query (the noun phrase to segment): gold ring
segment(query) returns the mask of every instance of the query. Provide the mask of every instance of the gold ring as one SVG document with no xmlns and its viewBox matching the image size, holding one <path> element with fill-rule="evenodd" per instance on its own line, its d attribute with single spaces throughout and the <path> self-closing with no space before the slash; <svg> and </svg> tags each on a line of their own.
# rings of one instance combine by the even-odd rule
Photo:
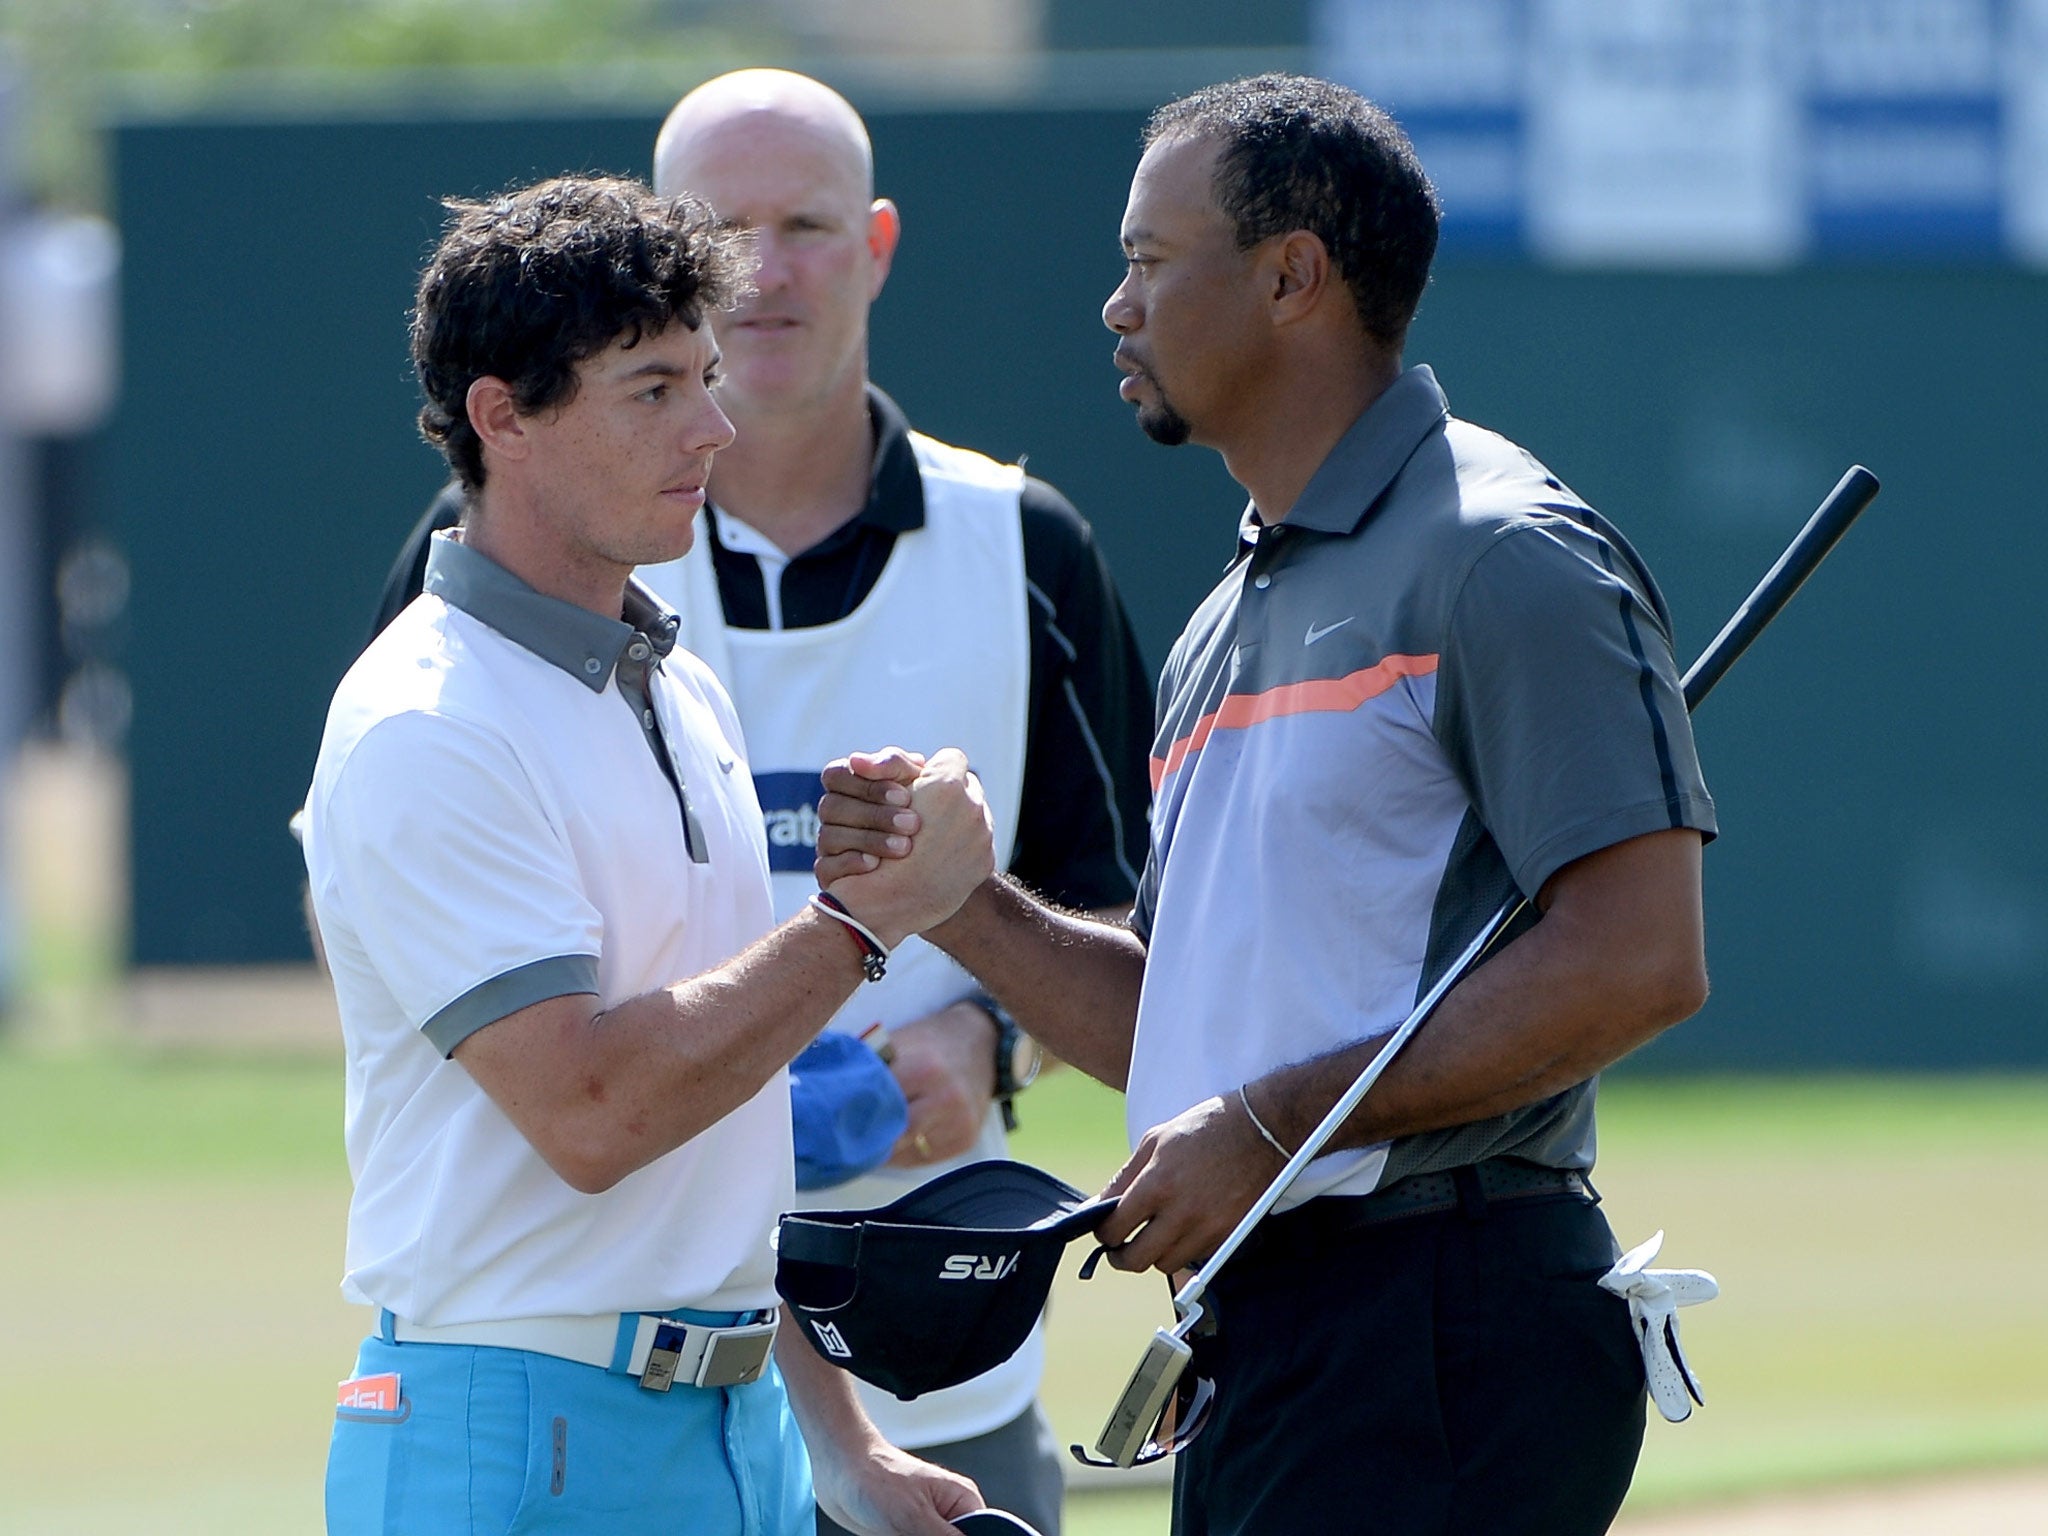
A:
<svg viewBox="0 0 2048 1536">
<path fill-rule="evenodd" d="M 932 1158 L 932 1149 L 927 1136 L 924 1132 L 920 1131 L 913 1136 L 913 1144 L 921 1157 L 928 1160 Z"/>
</svg>

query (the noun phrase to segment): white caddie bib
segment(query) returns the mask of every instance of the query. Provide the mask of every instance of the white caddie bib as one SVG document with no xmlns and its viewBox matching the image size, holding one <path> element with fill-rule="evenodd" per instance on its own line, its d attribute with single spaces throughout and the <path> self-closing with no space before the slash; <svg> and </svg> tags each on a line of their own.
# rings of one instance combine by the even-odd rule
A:
<svg viewBox="0 0 2048 1536">
<path fill-rule="evenodd" d="M 849 751 L 895 745 L 922 752 L 959 746 L 982 782 L 994 821 L 996 866 L 1008 866 L 1016 833 L 1026 754 L 1030 685 L 1029 627 L 1020 512 L 1022 469 L 912 433 L 924 496 L 925 526 L 898 537 L 877 584 L 854 612 L 832 624 L 791 630 L 742 630 L 725 625 L 706 524 L 683 559 L 639 570 L 639 578 L 683 617 L 679 642 L 704 660 L 726 686 L 737 708 L 765 822 L 777 922 L 796 914 L 816 888 L 813 872 L 821 766 Z M 908 1447 L 958 1440 L 1000 1427 L 1029 1406 L 1042 1365 L 1042 1341 L 1038 1332 L 1009 1363 L 967 1384 L 905 1403 L 862 1386 L 862 1399 L 886 1437 Z M 829 1027 L 858 1034 L 876 1023 L 892 1028 L 975 992 L 973 978 L 936 948 L 912 937 L 892 954 L 884 980 L 861 986 Z M 911 1170 L 883 1168 L 831 1189 L 798 1194 L 799 1206 L 864 1209 L 886 1203 L 956 1165 L 1007 1154 L 999 1113 L 992 1108 L 976 1148 L 952 1162 Z"/>
</svg>

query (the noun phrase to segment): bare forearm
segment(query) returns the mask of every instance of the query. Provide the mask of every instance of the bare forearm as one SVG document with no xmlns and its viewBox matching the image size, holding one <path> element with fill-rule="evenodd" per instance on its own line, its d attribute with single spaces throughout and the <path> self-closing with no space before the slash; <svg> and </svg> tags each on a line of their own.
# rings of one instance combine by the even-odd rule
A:
<svg viewBox="0 0 2048 1536">
<path fill-rule="evenodd" d="M 951 1536 L 953 1519 L 984 1504 L 971 1480 L 922 1461 L 884 1441 L 859 1402 L 851 1378 L 818 1355 L 786 1312 L 776 1342 L 776 1358 L 800 1434 L 810 1454 L 816 1499 L 821 1509 L 845 1530 L 877 1536 Z"/>
<path fill-rule="evenodd" d="M 1354 1146 L 1480 1120 L 1534 1103 L 1584 1081 L 1697 1010 L 1706 992 L 1698 896 L 1698 838 L 1689 832 L 1636 840 L 1590 857 L 1565 875 L 1545 917 L 1458 985 L 1397 1057 L 1331 1145 Z M 1249 1090 L 1261 1117 L 1289 1148 L 1298 1146 L 1377 1052 L 1378 1040 L 1271 1073 Z"/>
<path fill-rule="evenodd" d="M 803 1336 L 791 1316 L 785 1311 L 776 1336 L 775 1355 L 802 1437 L 815 1455 L 821 1450 L 840 1455 L 855 1455 L 865 1451 L 880 1437 L 858 1401 L 852 1378 L 820 1357 Z"/>
<path fill-rule="evenodd" d="M 591 1021 L 593 1054 L 648 1115 L 664 1115 L 685 1140 L 752 1098 L 764 1082 L 814 1038 L 862 981 L 857 950 L 846 927 L 813 911 L 805 911 L 747 950 L 709 972 L 628 1001 Z"/>
<path fill-rule="evenodd" d="M 920 933 L 961 962 L 1011 1011 L 1023 1029 L 1063 1059 L 1118 1089 L 1127 1078 L 1145 947 L 1124 927 L 1050 909 L 1002 875 L 991 875 L 992 855 L 976 848 L 971 867 L 935 848 L 918 811 L 915 794 L 904 788 L 918 760 L 896 748 L 877 753 L 860 753 L 825 766 L 816 870 L 821 885 L 834 894 L 921 887 L 959 867 L 970 871 L 972 883 L 954 888 L 951 901 L 933 903 L 934 915 L 903 930 Z M 920 783 L 947 754 L 940 753 L 918 773 Z"/>
<path fill-rule="evenodd" d="M 738 956 L 700 974 L 598 1012 L 588 994 L 547 999 L 482 1028 L 456 1047 L 456 1056 L 566 1183 L 595 1193 L 691 1139 L 746 1102 L 825 1025 L 862 979 L 861 946 L 845 924 L 809 906 Z M 912 785 L 890 787 L 919 809 L 919 848 L 937 867 L 937 876 L 922 879 L 917 857 L 840 882 L 839 904 L 888 946 L 950 913 L 987 874 L 992 861 L 988 809 L 961 753 L 943 750 L 925 764 Z"/>
<path fill-rule="evenodd" d="M 752 1098 L 823 1026 L 862 980 L 857 950 L 842 924 L 808 909 L 737 956 L 709 971 L 596 1012 L 589 996 L 553 998 L 493 1024 L 464 1041 L 455 1053 L 567 1183 L 594 1193 L 688 1141 Z"/>
<path fill-rule="evenodd" d="M 1632 1006 L 1602 979 L 1581 978 L 1575 987 L 1526 949 L 1541 925 L 1455 989 L 1395 1060 L 1332 1141 L 1331 1147 L 1359 1146 L 1488 1118 L 1547 1098 L 1595 1075 L 1693 1010 Z M 1384 1040 L 1376 1040 L 1274 1072 L 1249 1090 L 1260 1116 L 1288 1148 L 1298 1147 L 1373 1057 Z"/>
<path fill-rule="evenodd" d="M 924 936 L 961 962 L 1012 1014 L 1023 1029 L 1059 1057 L 1112 1087 L 1123 1089 L 1128 1073 L 1146 952 L 1140 939 L 1121 925 L 1048 907 L 1003 876 L 984 881 L 956 915 Z"/>
</svg>

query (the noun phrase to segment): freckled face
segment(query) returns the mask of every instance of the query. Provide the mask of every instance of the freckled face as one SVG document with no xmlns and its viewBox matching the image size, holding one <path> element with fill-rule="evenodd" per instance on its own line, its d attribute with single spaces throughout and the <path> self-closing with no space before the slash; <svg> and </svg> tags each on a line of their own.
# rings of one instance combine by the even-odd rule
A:
<svg viewBox="0 0 2048 1536">
<path fill-rule="evenodd" d="M 1234 228 L 1215 202 L 1214 179 L 1218 147 L 1212 140 L 1185 138 L 1159 141 L 1146 150 L 1134 176 L 1121 231 L 1126 274 L 1103 308 L 1104 323 L 1119 337 L 1113 360 L 1126 375 L 1118 393 L 1136 406 L 1140 428 L 1168 446 L 1194 441 L 1218 447 L 1231 439 L 1243 392 L 1237 386 L 1263 355 L 1257 278 L 1250 253 L 1238 250 Z"/>
<path fill-rule="evenodd" d="M 693 520 L 703 501 L 714 453 L 733 442 L 734 430 L 713 394 L 720 352 L 708 319 L 694 331 L 677 322 L 628 346 L 619 341 L 577 366 L 577 388 L 568 402 L 524 419 L 533 444 L 529 473 L 550 523 L 564 541 L 563 558 L 630 566 L 676 559 L 691 547 Z"/>
</svg>

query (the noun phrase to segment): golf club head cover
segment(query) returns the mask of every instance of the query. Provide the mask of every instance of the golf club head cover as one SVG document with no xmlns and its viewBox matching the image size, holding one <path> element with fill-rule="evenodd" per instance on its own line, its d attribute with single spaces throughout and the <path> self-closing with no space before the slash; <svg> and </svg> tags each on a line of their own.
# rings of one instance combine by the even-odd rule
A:
<svg viewBox="0 0 2048 1536">
<path fill-rule="evenodd" d="M 1703 1390 L 1682 1351 L 1675 1309 L 1715 1299 L 1719 1293 L 1718 1284 L 1711 1274 L 1697 1270 L 1657 1270 L 1646 1267 L 1659 1251 L 1665 1234 L 1660 1228 L 1649 1240 L 1628 1251 L 1598 1283 L 1602 1288 L 1626 1300 L 1642 1354 L 1649 1393 L 1662 1417 L 1673 1423 L 1689 1419 L 1695 1402 L 1704 1406 Z"/>
<path fill-rule="evenodd" d="M 778 1222 L 776 1286 L 800 1329 L 822 1357 L 905 1401 L 961 1383 L 998 1366 L 1021 1349 L 1042 1311 L 1067 1243 L 1104 1222 L 1116 1201 L 1092 1199 L 1041 1169 L 1007 1160 L 987 1160 L 955 1168 L 876 1210 L 787 1212 Z"/>
</svg>

